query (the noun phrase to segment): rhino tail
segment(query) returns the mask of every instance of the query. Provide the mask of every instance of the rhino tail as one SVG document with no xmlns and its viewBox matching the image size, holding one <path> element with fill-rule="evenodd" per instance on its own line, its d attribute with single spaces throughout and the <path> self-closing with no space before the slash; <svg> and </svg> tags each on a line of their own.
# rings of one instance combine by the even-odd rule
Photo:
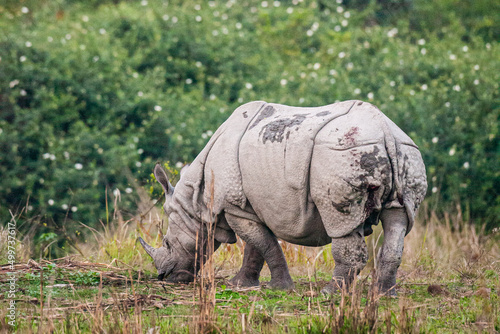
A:
<svg viewBox="0 0 500 334">
<path fill-rule="evenodd" d="M 404 170 L 404 161 L 400 160 L 401 155 L 400 144 L 396 139 L 389 127 L 385 119 L 382 116 L 382 121 L 381 123 L 384 134 L 385 147 L 390 163 L 392 171 L 392 191 L 390 195 L 389 202 L 396 201 L 403 207 L 404 207 L 408 217 L 408 226 L 406 232 L 407 235 L 414 225 L 414 214 L 412 206 L 404 196 L 403 182 Z"/>
</svg>

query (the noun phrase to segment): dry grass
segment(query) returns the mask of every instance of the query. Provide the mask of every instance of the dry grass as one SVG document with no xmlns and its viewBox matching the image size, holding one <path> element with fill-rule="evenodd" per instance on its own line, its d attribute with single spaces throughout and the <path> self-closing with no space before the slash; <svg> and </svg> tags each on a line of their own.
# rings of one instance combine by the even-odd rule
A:
<svg viewBox="0 0 500 334">
<path fill-rule="evenodd" d="M 334 266 L 329 247 L 309 248 L 283 242 L 282 246 L 296 284 L 295 292 L 286 293 L 263 289 L 228 290 L 224 287 L 226 280 L 235 274 L 241 264 L 244 244 L 240 239 L 235 245 L 222 245 L 212 258 L 201 267 L 196 282 L 188 286 L 170 285 L 151 280 L 156 274 L 150 259 L 134 241 L 140 234 L 159 246 L 164 216 L 153 208 L 147 214 L 125 221 L 116 209 L 109 225 L 101 231 L 93 230 L 95 243 L 79 246 L 85 256 L 78 255 L 53 261 L 24 261 L 15 267 L 20 276 L 39 273 L 38 284 L 28 279 L 18 300 L 24 311 L 20 332 L 52 331 L 56 332 L 131 333 L 193 332 L 202 333 L 234 332 L 249 333 L 260 332 L 363 333 L 474 332 L 494 333 L 500 329 L 499 291 L 500 251 L 498 234 L 488 234 L 464 223 L 460 211 L 440 219 L 424 207 L 413 229 L 406 239 L 402 266 L 398 273 L 398 300 L 379 296 L 374 287 L 371 273 L 375 264 L 373 258 L 359 276 L 352 290 L 329 298 L 321 296 L 319 292 L 330 277 Z M 65 274 L 67 292 L 63 298 L 53 292 L 57 275 L 43 270 L 51 265 Z M 384 238 L 380 225 L 366 241 L 371 254 L 376 254 Z M 94 288 L 81 285 L 75 273 L 92 271 L 99 278 Z M 270 279 L 269 271 L 266 266 L 263 272 L 263 285 Z M 9 328 L 2 321 L 2 333 Z M 40 290 L 38 294 L 28 289 Z"/>
</svg>

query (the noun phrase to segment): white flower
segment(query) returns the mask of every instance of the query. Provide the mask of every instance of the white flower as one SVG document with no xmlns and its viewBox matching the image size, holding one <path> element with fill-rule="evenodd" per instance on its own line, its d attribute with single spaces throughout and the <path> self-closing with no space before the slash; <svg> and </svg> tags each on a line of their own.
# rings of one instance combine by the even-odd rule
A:
<svg viewBox="0 0 500 334">
<path fill-rule="evenodd" d="M 54 200 L 53 199 L 49 199 L 48 202 L 48 203 L 50 206 L 54 205 Z"/>
<path fill-rule="evenodd" d="M 30 46 L 31 48 L 32 44 L 30 41 L 26 41 L 25 44 L 25 46 L 29 48 Z"/>
<path fill-rule="evenodd" d="M 350 18 L 351 15 L 349 11 L 347 11 L 344 13 L 344 17 L 346 18 Z"/>
<path fill-rule="evenodd" d="M 141 91 L 139 91 L 137 95 L 140 97 L 144 96 L 143 95 L 143 92 Z"/>
<path fill-rule="evenodd" d="M 148 5 L 148 1 L 146 0 L 142 0 L 141 3 L 142 6 L 147 6 Z"/>
<path fill-rule="evenodd" d="M 175 166 L 177 169 L 181 169 L 184 165 L 182 162 L 178 161 L 179 162 L 176 162 Z"/>
<path fill-rule="evenodd" d="M 477 63 L 474 67 L 474 71 L 475 69 L 476 71 L 480 69 L 480 67 Z"/>
<path fill-rule="evenodd" d="M 267 8 L 268 6 L 268 2 L 266 1 L 262 1 L 261 5 L 263 8 Z"/>
<path fill-rule="evenodd" d="M 425 39 L 419 39 L 418 41 L 418 45 L 425 45 L 426 42 Z"/>
<path fill-rule="evenodd" d="M 246 83 L 245 86 L 247 89 L 252 89 L 253 87 L 254 86 L 250 83 Z"/>
<path fill-rule="evenodd" d="M 242 30 L 242 23 L 238 22 L 235 24 L 236 29 L 240 30 L 241 28 Z"/>
<path fill-rule="evenodd" d="M 338 55 L 339 58 L 344 58 L 346 55 L 346 53 L 344 52 L 340 52 Z"/>
<path fill-rule="evenodd" d="M 283 86 L 287 85 L 288 81 L 285 79 L 281 79 L 280 84 Z"/>
<path fill-rule="evenodd" d="M 71 157 L 70 156 L 69 152 L 65 151 L 63 154 L 66 160 L 67 160 Z"/>
<path fill-rule="evenodd" d="M 68 205 L 66 204 L 64 204 L 61 206 L 63 210 L 67 210 L 68 209 Z"/>
<path fill-rule="evenodd" d="M 342 4 L 343 0 L 336 0 L 337 5 L 338 4 Z"/>
<path fill-rule="evenodd" d="M 161 111 L 162 111 L 162 107 L 158 105 L 157 104 L 154 108 L 154 110 L 158 112 Z"/>
<path fill-rule="evenodd" d="M 20 91 L 20 95 L 22 96 L 26 96 L 27 94 L 26 90 L 22 89 Z"/>
<path fill-rule="evenodd" d="M 197 3 L 194 7 L 195 10 L 199 11 L 201 8 L 202 7 L 198 4 Z"/>
<path fill-rule="evenodd" d="M 438 189 L 437 187 L 433 187 L 432 189 L 432 193 L 437 193 Z"/>
<path fill-rule="evenodd" d="M 29 8 L 28 8 L 24 6 L 21 8 L 21 12 L 24 14 L 27 14 L 29 12 Z"/>
<path fill-rule="evenodd" d="M 314 32 L 313 31 L 309 29 L 308 31 L 307 29 L 306 35 L 309 37 L 313 36 Z"/>
<path fill-rule="evenodd" d="M 450 107 L 451 103 L 449 102 L 445 102 L 445 105 L 448 109 Z"/>
<path fill-rule="evenodd" d="M 286 11 L 288 14 L 292 14 L 294 10 L 292 7 L 288 7 Z"/>
<path fill-rule="evenodd" d="M 281 4 L 280 1 L 274 1 L 273 3 L 274 7 L 280 7 Z"/>
<path fill-rule="evenodd" d="M 452 54 L 450 54 L 449 57 L 450 60 L 456 60 L 457 59 L 456 55 Z"/>
<path fill-rule="evenodd" d="M 168 21 L 170 17 L 168 17 L 170 16 L 166 14 L 162 16 L 162 18 L 164 21 Z"/>
<path fill-rule="evenodd" d="M 94 62 L 100 61 L 98 60 L 100 59 L 99 56 L 94 56 L 93 59 Z"/>
<path fill-rule="evenodd" d="M 392 102 L 395 98 L 394 95 L 390 95 L 389 98 Z"/>
<path fill-rule="evenodd" d="M 462 50 L 464 51 L 462 52 L 468 52 L 469 49 L 468 46 L 464 45 L 466 46 L 463 46 Z"/>
<path fill-rule="evenodd" d="M 74 165 L 75 169 L 80 170 L 84 167 L 83 166 L 81 163 L 77 163 Z"/>
<path fill-rule="evenodd" d="M 456 152 L 455 148 L 451 148 L 449 152 L 450 157 L 451 156 L 454 156 Z"/>
<path fill-rule="evenodd" d="M 23 62 L 27 60 L 26 56 L 22 56 L 19 58 L 20 62 Z"/>
<path fill-rule="evenodd" d="M 348 21 L 346 20 L 342 20 L 341 24 L 344 28 L 345 27 L 348 25 Z"/>
<path fill-rule="evenodd" d="M 138 161 L 135 163 L 135 166 L 139 168 L 140 167 L 142 166 L 142 163 Z"/>
<path fill-rule="evenodd" d="M 336 9 L 337 13 L 341 14 L 342 13 L 344 12 L 344 8 L 342 6 L 338 6 Z"/>
<path fill-rule="evenodd" d="M 207 138 L 207 134 L 206 133 L 202 133 L 201 135 L 202 139 L 206 139 Z"/>
<path fill-rule="evenodd" d="M 209 130 L 206 131 L 206 132 L 209 137 L 211 137 L 213 135 L 213 131 Z"/>
<path fill-rule="evenodd" d="M 475 84 L 473 85 L 479 85 L 480 81 L 477 79 L 475 79 L 473 83 Z"/>
<path fill-rule="evenodd" d="M 357 88 L 354 90 L 354 94 L 359 95 L 361 93 L 361 89 Z"/>
<path fill-rule="evenodd" d="M 458 92 L 462 89 L 461 88 L 459 85 L 454 85 L 453 87 L 453 91 L 454 90 Z"/>
<path fill-rule="evenodd" d="M 72 212 L 75 212 L 79 209 L 75 206 L 72 206 L 71 209 Z"/>
<path fill-rule="evenodd" d="M 469 162 L 465 162 L 463 165 L 463 166 L 465 169 L 469 169 L 470 165 Z"/>
<path fill-rule="evenodd" d="M 331 69 L 329 72 L 329 74 L 333 76 L 337 76 L 338 74 L 338 73 L 335 69 Z"/>
<path fill-rule="evenodd" d="M 66 34 L 65 37 L 66 40 L 70 40 L 72 38 L 71 34 Z"/>
<path fill-rule="evenodd" d="M 135 71 L 132 75 L 133 78 L 138 78 L 139 76 L 140 75 L 136 72 Z"/>
<path fill-rule="evenodd" d="M 387 34 L 387 36 L 391 38 L 395 36 L 398 32 L 398 29 L 396 28 L 392 28 L 394 29 L 389 30 Z"/>
<path fill-rule="evenodd" d="M 216 95 L 215 94 L 211 94 L 209 97 L 210 100 L 212 101 L 216 99 Z"/>
<path fill-rule="evenodd" d="M 42 155 L 44 159 L 49 159 L 51 155 L 50 153 L 45 153 Z"/>
<path fill-rule="evenodd" d="M 129 187 L 128 186 L 125 190 L 125 192 L 130 194 L 131 193 L 133 192 L 133 189 Z"/>
<path fill-rule="evenodd" d="M 145 151 L 141 148 L 140 147 L 137 151 L 138 154 L 143 154 L 144 152 Z"/>
<path fill-rule="evenodd" d="M 195 19 L 197 22 L 201 22 L 202 21 L 202 17 L 198 15 L 198 16 L 195 17 Z"/>
<path fill-rule="evenodd" d="M 336 25 L 334 28 L 335 31 L 338 32 L 341 30 L 341 26 L 340 25 Z"/>
<path fill-rule="evenodd" d="M 437 137 L 433 137 L 432 139 L 432 143 L 436 144 L 437 142 L 438 144 L 439 138 Z"/>
<path fill-rule="evenodd" d="M 354 66 L 352 62 L 349 62 L 346 66 L 346 67 L 348 70 L 352 70 Z"/>
<path fill-rule="evenodd" d="M 220 33 L 216 30 L 213 30 L 212 33 L 213 36 L 216 36 Z"/>
<path fill-rule="evenodd" d="M 53 38 L 50 36 L 49 35 L 47 39 L 48 41 L 49 42 L 53 42 Z"/>
<path fill-rule="evenodd" d="M 301 97 L 300 99 L 299 97 L 299 103 L 301 104 L 305 102 L 305 99 Z"/>
<path fill-rule="evenodd" d="M 119 189 L 117 188 L 116 187 L 113 191 L 113 195 L 116 197 L 118 197 L 121 193 Z"/>
<path fill-rule="evenodd" d="M 391 81 L 390 84 L 391 87 L 394 87 L 396 85 L 395 81 Z"/>
<path fill-rule="evenodd" d="M 178 18 L 175 16 L 173 17 L 172 18 L 172 23 L 174 23 L 174 24 L 178 22 Z"/>
<path fill-rule="evenodd" d="M 192 84 L 193 80 L 191 78 L 187 78 L 185 82 L 187 82 L 185 83 L 189 85 Z"/>
<path fill-rule="evenodd" d="M 106 30 L 104 28 L 100 28 L 99 31 L 100 34 L 102 35 L 106 34 Z"/>
<path fill-rule="evenodd" d="M 369 92 L 367 95 L 368 99 L 371 100 L 374 98 L 374 93 L 373 92 Z"/>
<path fill-rule="evenodd" d="M 84 22 L 88 22 L 89 21 L 89 17 L 85 15 L 82 16 L 82 21 Z"/>
<path fill-rule="evenodd" d="M 425 91 L 428 89 L 428 85 L 427 84 L 423 84 L 421 87 L 422 90 Z"/>
<path fill-rule="evenodd" d="M 410 95 L 414 96 L 412 95 L 415 95 L 415 91 L 414 90 L 410 90 L 409 94 L 410 92 Z"/>
<path fill-rule="evenodd" d="M 316 63 L 313 65 L 313 69 L 316 70 L 320 69 L 321 65 L 320 63 Z"/>
<path fill-rule="evenodd" d="M 428 51 L 424 48 L 423 47 L 420 51 L 422 55 L 425 55 L 427 52 Z"/>
</svg>

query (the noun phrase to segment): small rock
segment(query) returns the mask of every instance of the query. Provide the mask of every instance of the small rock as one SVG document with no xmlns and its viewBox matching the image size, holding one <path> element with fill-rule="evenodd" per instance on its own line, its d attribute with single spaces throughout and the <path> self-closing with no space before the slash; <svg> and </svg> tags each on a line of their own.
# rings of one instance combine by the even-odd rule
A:
<svg viewBox="0 0 500 334">
<path fill-rule="evenodd" d="M 445 287 L 438 285 L 433 284 L 429 285 L 427 289 L 428 293 L 434 296 L 439 295 L 448 295 L 448 292 Z"/>
</svg>

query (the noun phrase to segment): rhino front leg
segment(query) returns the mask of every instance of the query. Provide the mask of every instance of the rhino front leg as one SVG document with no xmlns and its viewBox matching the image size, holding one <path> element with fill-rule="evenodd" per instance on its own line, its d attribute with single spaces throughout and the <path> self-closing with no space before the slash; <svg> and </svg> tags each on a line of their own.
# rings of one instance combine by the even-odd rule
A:
<svg viewBox="0 0 500 334">
<path fill-rule="evenodd" d="M 348 288 L 357 274 L 365 267 L 368 259 L 368 253 L 362 228 L 359 228 L 350 234 L 340 238 L 332 238 L 332 254 L 335 261 L 335 266 L 332 280 L 321 292 L 325 294 L 330 294 L 335 292 L 344 286 Z"/>
<path fill-rule="evenodd" d="M 258 251 L 267 263 L 271 272 L 271 280 L 269 284 L 270 288 L 288 290 L 293 289 L 294 285 L 293 281 L 290 276 L 285 258 L 282 249 L 273 233 L 264 225 L 251 220 L 231 215 L 226 213 L 226 218 L 228 223 L 235 233 L 241 237 L 244 241 Z M 251 257 L 251 252 L 248 257 Z"/>
<path fill-rule="evenodd" d="M 393 296 L 397 295 L 395 288 L 397 271 L 401 263 L 402 256 L 404 245 L 404 239 L 408 223 L 408 218 L 405 209 L 402 208 L 384 209 L 380 217 L 382 222 L 384 233 L 384 239 L 382 247 L 378 255 L 377 275 L 378 277 L 378 288 L 381 293 L 386 293 Z"/>
<path fill-rule="evenodd" d="M 260 253 L 255 247 L 248 243 L 246 243 L 244 250 L 244 255 L 242 267 L 235 277 L 230 280 L 229 283 L 236 286 L 247 287 L 259 286 L 259 276 L 265 261 L 264 257 Z"/>
</svg>

